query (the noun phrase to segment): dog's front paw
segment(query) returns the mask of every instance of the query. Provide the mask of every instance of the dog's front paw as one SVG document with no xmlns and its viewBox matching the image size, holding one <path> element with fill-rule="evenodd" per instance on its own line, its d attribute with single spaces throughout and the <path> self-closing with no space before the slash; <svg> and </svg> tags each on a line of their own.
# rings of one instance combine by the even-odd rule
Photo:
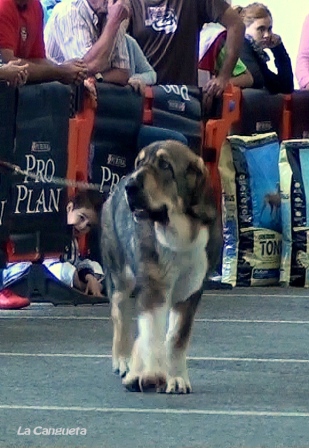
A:
<svg viewBox="0 0 309 448">
<path fill-rule="evenodd" d="M 144 372 L 140 374 L 136 374 L 129 372 L 123 380 L 122 382 L 127 390 L 134 392 L 152 392 L 152 391 L 160 393 L 165 392 L 166 388 L 166 377 L 164 373 L 160 372 L 152 373 L 154 372 Z"/>
<path fill-rule="evenodd" d="M 121 357 L 113 359 L 112 365 L 113 369 L 113 372 L 118 375 L 122 378 L 124 378 L 127 374 L 129 370 L 129 358 Z"/>
<path fill-rule="evenodd" d="M 182 377 L 172 377 L 168 379 L 167 384 L 166 390 L 165 392 L 169 394 L 185 394 L 190 393 L 192 392 L 192 388 L 189 380 L 187 378 L 186 380 Z"/>
</svg>

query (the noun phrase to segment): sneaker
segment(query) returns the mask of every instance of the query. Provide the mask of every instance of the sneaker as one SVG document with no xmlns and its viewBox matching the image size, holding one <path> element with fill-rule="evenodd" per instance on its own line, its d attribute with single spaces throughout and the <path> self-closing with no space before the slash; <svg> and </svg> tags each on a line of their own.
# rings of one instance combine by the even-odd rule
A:
<svg viewBox="0 0 309 448">
<path fill-rule="evenodd" d="M 208 279 L 214 282 L 221 282 L 222 278 L 222 275 L 217 272 L 214 272 L 208 276 Z"/>
<path fill-rule="evenodd" d="M 18 309 L 26 307 L 30 305 L 30 301 L 27 298 L 19 296 L 12 291 L 8 289 L 3 289 L 0 293 L 0 309 Z"/>
</svg>

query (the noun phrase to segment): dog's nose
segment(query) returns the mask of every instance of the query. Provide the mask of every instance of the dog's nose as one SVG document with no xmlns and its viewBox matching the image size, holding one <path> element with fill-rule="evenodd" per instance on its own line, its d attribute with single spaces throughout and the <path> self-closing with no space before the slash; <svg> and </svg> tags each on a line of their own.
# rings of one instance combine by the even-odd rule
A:
<svg viewBox="0 0 309 448">
<path fill-rule="evenodd" d="M 128 195 L 134 195 L 138 193 L 143 187 L 143 177 L 141 174 L 137 174 L 139 175 L 130 178 L 127 183 L 125 187 L 126 191 Z"/>
</svg>

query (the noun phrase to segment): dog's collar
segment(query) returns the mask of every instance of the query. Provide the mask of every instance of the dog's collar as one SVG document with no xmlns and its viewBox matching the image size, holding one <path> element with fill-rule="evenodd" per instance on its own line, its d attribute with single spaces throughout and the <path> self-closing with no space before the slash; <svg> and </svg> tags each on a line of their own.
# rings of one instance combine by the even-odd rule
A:
<svg viewBox="0 0 309 448">
<path fill-rule="evenodd" d="M 149 220 L 150 218 L 153 222 L 157 222 L 164 225 L 167 225 L 169 222 L 168 212 L 166 206 L 164 206 L 161 210 L 155 211 L 150 211 L 149 214 Z"/>
</svg>

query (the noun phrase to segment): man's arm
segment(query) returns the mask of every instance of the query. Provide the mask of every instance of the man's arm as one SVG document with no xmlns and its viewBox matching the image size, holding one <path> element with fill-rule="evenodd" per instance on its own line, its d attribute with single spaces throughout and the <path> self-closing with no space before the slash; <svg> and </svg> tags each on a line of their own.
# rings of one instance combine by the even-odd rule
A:
<svg viewBox="0 0 309 448">
<path fill-rule="evenodd" d="M 129 73 L 128 70 L 124 69 L 116 68 L 112 68 L 112 69 L 105 71 L 102 76 L 99 72 L 96 76 L 95 76 L 98 81 L 102 80 L 102 81 L 110 83 L 118 84 L 124 86 L 128 84 Z"/>
<path fill-rule="evenodd" d="M 23 64 L 28 64 L 28 81 L 33 82 L 37 82 L 60 81 L 67 84 L 74 83 L 80 83 L 86 76 L 86 67 L 84 63 L 80 61 L 73 61 L 65 65 L 57 65 L 46 59 L 43 35 L 43 12 L 40 3 L 36 1 L 33 5 L 38 16 L 36 22 L 32 24 L 33 31 L 36 35 L 35 43 L 32 47 L 31 52 L 31 58 L 27 59 L 21 59 Z M 12 11 L 9 7 L 10 2 L 1 2 L 0 7 L 0 51 L 4 62 L 7 62 L 19 59 L 20 54 L 15 54 L 16 48 L 18 48 L 19 32 L 15 24 L 16 19 Z"/>
<path fill-rule="evenodd" d="M 34 59 L 32 60 L 20 59 L 19 58 L 21 64 L 27 64 L 28 80 L 30 82 L 42 82 L 59 81 L 66 84 L 74 83 L 79 84 L 87 77 L 87 69 L 82 61 L 69 61 L 63 64 L 57 65 L 47 59 Z M 7 62 L 18 59 L 14 55 L 13 50 L 7 49 L 0 49 L 3 61 Z"/>
<path fill-rule="evenodd" d="M 226 52 L 226 56 L 221 69 L 219 73 L 219 76 L 225 79 L 229 79 L 231 76 L 236 63 L 240 55 L 244 40 L 245 26 L 238 13 L 229 7 L 222 16 L 219 22 L 225 27 L 227 31 L 225 47 Z"/>
<path fill-rule="evenodd" d="M 221 68 L 217 77 L 211 80 L 206 86 L 205 90 L 209 96 L 220 96 L 223 92 L 230 80 L 234 68 L 238 58 L 239 58 L 244 39 L 245 26 L 238 14 L 229 6 L 218 20 L 227 30 L 225 49 L 225 58 Z"/>
<path fill-rule="evenodd" d="M 128 18 L 129 12 L 123 0 L 117 0 L 109 9 L 107 20 L 106 24 L 98 40 L 92 46 L 84 56 L 83 59 L 87 65 L 89 73 L 94 75 L 99 72 L 103 72 L 110 69 L 110 59 L 116 40 L 118 31 L 123 20 Z"/>
<path fill-rule="evenodd" d="M 47 53 L 51 59 L 60 61 L 75 58 L 81 58 L 87 66 L 89 76 L 94 76 L 101 73 L 105 82 L 112 82 L 123 85 L 127 84 L 129 73 L 128 71 L 129 63 L 124 37 L 122 43 L 119 35 L 119 29 L 124 18 L 128 17 L 128 11 L 122 2 L 125 0 L 118 0 L 115 4 L 111 5 L 106 23 L 99 38 L 93 43 L 94 38 L 92 28 L 89 28 L 89 23 L 83 19 L 78 10 L 73 9 L 70 14 L 52 15 L 45 28 L 45 40 Z M 119 57 L 114 64 L 113 55 L 114 46 L 118 52 L 118 42 L 122 44 L 120 50 L 125 51 L 125 62 Z"/>
</svg>

